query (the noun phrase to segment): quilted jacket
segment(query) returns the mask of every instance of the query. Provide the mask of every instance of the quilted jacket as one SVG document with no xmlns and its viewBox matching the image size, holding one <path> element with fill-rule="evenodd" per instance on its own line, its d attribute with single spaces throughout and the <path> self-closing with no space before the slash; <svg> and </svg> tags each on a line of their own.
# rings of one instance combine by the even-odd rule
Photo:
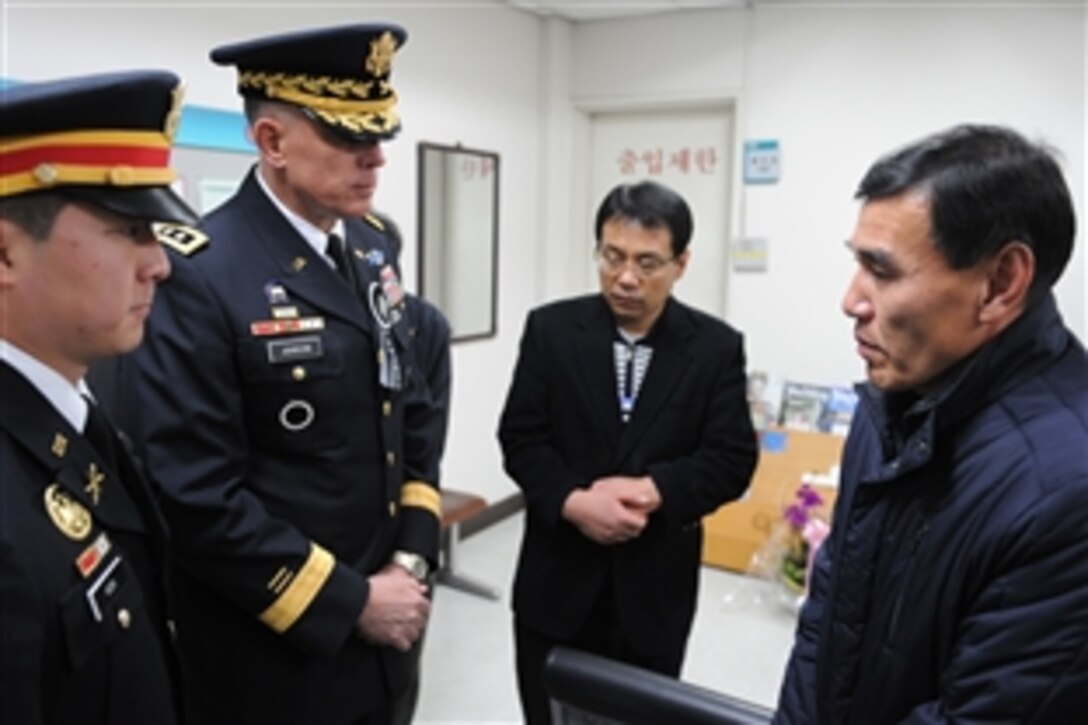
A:
<svg viewBox="0 0 1088 725">
<path fill-rule="evenodd" d="M 1065 328 L 1052 297 L 1034 306 L 950 375 L 951 381 L 933 398 L 905 402 L 859 385 L 860 402 L 844 452 L 842 478 L 831 535 L 817 556 L 810 597 L 803 608 L 776 715 L 779 723 L 866 723 L 967 721 L 1059 723 L 1084 721 L 1088 714 L 1088 357 L 1082 344 Z"/>
</svg>

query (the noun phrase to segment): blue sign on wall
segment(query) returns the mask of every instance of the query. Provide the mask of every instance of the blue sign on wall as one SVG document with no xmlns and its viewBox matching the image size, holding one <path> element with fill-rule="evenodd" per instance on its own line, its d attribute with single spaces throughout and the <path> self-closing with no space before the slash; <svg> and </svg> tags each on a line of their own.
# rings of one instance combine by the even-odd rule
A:
<svg viewBox="0 0 1088 725">
<path fill-rule="evenodd" d="M 771 184 L 778 182 L 780 174 L 780 149 L 778 140 L 755 140 L 744 142 L 744 182 L 751 184 Z"/>
</svg>

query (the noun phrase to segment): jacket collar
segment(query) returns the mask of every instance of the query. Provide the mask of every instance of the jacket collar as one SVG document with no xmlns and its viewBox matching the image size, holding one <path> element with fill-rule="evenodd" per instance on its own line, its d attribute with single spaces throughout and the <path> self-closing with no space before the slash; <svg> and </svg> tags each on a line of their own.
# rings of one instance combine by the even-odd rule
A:
<svg viewBox="0 0 1088 725">
<path fill-rule="evenodd" d="M 364 309 L 362 296 L 358 291 L 354 294 L 343 282 L 338 274 L 312 246 L 308 244 L 270 200 L 255 178 L 257 171 L 253 168 L 239 189 L 238 198 L 247 220 L 259 241 L 270 255 L 278 269 L 280 282 L 293 293 L 331 314 L 335 315 L 369 333 L 370 312 Z M 346 223 L 348 246 L 359 233 L 358 223 Z M 361 279 L 361 265 L 356 264 L 356 268 Z M 351 262 L 355 263 L 354 255 L 349 255 Z"/>
<path fill-rule="evenodd" d="M 603 429 L 616 444 L 616 463 L 625 459 L 657 418 L 661 407 L 666 403 L 691 361 L 691 355 L 687 348 L 688 341 L 695 332 L 688 308 L 670 297 L 654 326 L 641 343 L 653 347 L 653 358 L 641 387 L 631 420 L 626 424 L 621 424 L 614 375 L 613 342 L 616 338 L 616 321 L 603 295 L 596 295 L 583 309 L 577 321 L 578 337 L 576 346 L 580 359 L 580 367 L 587 389 L 595 392 L 590 396 Z"/>
<path fill-rule="evenodd" d="M 5 429 L 11 438 L 48 473 L 41 483 L 43 492 L 48 485 L 55 483 L 84 509 L 112 527 L 134 531 L 145 531 L 144 525 L 121 478 L 122 472 L 112 467 L 64 417 L 18 372 L 5 362 L 0 361 L 0 398 L 4 403 L 4 412 L 0 417 L 0 429 Z"/>
<path fill-rule="evenodd" d="M 885 394 L 867 382 L 856 387 L 877 421 L 884 445 L 886 460 L 904 454 L 910 462 L 921 466 L 932 454 L 936 437 L 942 432 L 954 427 L 1024 380 L 1034 375 L 1064 350 L 1070 342 L 1069 332 L 1064 326 L 1052 294 L 1029 308 L 1006 329 L 956 366 L 946 376 L 946 383 L 935 393 L 921 398 L 909 393 Z M 897 461 L 900 473 L 904 467 Z"/>
</svg>

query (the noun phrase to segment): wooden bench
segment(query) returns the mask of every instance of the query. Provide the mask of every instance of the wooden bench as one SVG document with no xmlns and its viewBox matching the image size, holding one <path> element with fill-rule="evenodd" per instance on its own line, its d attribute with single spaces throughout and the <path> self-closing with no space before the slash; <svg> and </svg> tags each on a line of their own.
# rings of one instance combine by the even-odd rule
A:
<svg viewBox="0 0 1088 725">
<path fill-rule="evenodd" d="M 456 552 L 460 537 L 460 523 L 482 511 L 487 507 L 486 499 L 474 494 L 443 488 L 441 492 L 441 536 L 439 569 L 436 575 L 436 582 L 457 589 L 486 598 L 496 600 L 500 598 L 499 591 L 458 572 L 456 568 Z"/>
</svg>

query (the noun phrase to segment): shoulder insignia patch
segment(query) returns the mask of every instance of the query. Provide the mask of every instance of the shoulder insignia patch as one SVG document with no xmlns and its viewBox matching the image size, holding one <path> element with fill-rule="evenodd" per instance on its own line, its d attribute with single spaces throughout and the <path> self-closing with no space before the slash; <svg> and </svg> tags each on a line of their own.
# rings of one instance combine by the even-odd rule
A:
<svg viewBox="0 0 1088 725">
<path fill-rule="evenodd" d="M 384 232 L 386 228 L 384 223 L 379 218 L 372 214 L 367 214 L 364 218 L 369 224 L 379 230 Z"/>
<path fill-rule="evenodd" d="M 181 224 L 160 222 L 152 223 L 152 230 L 160 243 L 174 250 L 183 256 L 189 257 L 209 244 L 210 240 L 208 236 L 196 228 Z"/>
</svg>

